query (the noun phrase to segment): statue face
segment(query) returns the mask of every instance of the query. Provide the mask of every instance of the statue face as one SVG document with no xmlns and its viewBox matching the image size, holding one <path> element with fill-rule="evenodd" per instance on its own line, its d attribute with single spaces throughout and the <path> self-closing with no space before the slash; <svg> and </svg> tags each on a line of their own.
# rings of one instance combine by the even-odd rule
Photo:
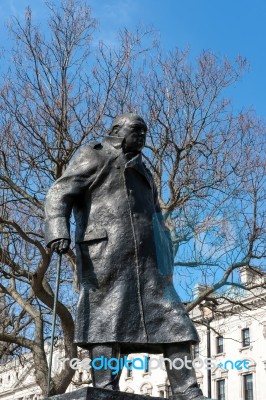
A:
<svg viewBox="0 0 266 400">
<path fill-rule="evenodd" d="M 131 118 L 126 120 L 124 124 L 119 129 L 117 132 L 117 136 L 124 138 L 123 146 L 124 152 L 139 152 L 145 147 L 147 129 L 146 125 L 140 120 L 136 118 Z"/>
</svg>

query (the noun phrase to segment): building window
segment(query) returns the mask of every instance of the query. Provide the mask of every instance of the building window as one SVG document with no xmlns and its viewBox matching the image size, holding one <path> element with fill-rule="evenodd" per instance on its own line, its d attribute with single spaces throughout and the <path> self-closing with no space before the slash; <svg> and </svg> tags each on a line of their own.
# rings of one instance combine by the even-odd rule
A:
<svg viewBox="0 0 266 400">
<path fill-rule="evenodd" d="M 243 376 L 244 382 L 244 400 L 253 400 L 253 378 L 252 374 L 248 374 Z"/>
<path fill-rule="evenodd" d="M 127 374 L 127 378 L 132 378 L 132 361 L 128 362 Z"/>
<path fill-rule="evenodd" d="M 172 397 L 172 392 L 171 387 L 169 384 L 167 387 L 166 385 L 166 396 L 167 400 L 171 395 Z"/>
<path fill-rule="evenodd" d="M 144 373 L 148 373 L 149 371 L 150 357 L 148 356 L 146 357 L 145 358 L 145 366 Z"/>
<path fill-rule="evenodd" d="M 159 391 L 159 397 L 168 399 L 170 395 L 169 388 L 170 390 L 170 386 L 166 384 L 165 385 L 161 385 L 158 387 Z"/>
<path fill-rule="evenodd" d="M 141 393 L 142 394 L 143 394 L 147 396 L 152 396 L 152 388 L 153 388 L 151 384 L 149 383 L 144 383 L 140 389 Z"/>
<path fill-rule="evenodd" d="M 245 347 L 250 346 L 250 333 L 249 328 L 246 328 L 242 330 L 242 346 Z"/>
<path fill-rule="evenodd" d="M 223 353 L 223 337 L 221 336 L 219 336 L 215 339 L 217 340 L 216 344 L 217 342 L 217 353 Z"/>
<path fill-rule="evenodd" d="M 222 380 L 217 381 L 217 400 L 225 400 L 225 381 L 224 379 Z"/>
<path fill-rule="evenodd" d="M 78 381 L 80 384 L 83 380 L 83 372 L 79 372 L 78 375 Z"/>
<path fill-rule="evenodd" d="M 194 345 L 192 349 L 192 353 L 193 359 L 198 358 L 199 356 L 199 343 L 198 343 Z"/>
</svg>

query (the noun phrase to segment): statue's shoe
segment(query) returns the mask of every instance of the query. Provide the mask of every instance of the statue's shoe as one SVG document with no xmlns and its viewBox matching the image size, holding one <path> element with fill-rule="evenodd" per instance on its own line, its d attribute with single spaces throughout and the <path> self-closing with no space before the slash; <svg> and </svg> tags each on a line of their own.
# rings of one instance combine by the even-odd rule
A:
<svg viewBox="0 0 266 400">
<path fill-rule="evenodd" d="M 169 397 L 169 400 L 206 400 L 206 397 L 202 396 L 204 395 L 199 395 L 195 397 L 196 396 L 191 397 L 191 395 L 187 394 L 189 395 L 181 394 L 176 394 L 174 395 Z"/>
<path fill-rule="evenodd" d="M 205 400 L 206 398 L 207 397 L 203 396 L 201 389 L 197 388 L 191 388 L 191 389 L 186 392 L 187 393 L 179 394 L 173 394 L 171 397 L 170 395 L 170 400 Z"/>
</svg>

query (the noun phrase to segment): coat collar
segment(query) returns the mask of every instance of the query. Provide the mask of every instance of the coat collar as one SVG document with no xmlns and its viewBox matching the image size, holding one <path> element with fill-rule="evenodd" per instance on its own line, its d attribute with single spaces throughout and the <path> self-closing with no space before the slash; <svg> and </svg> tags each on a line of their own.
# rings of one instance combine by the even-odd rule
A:
<svg viewBox="0 0 266 400">
<path fill-rule="evenodd" d="M 129 160 L 125 160 L 125 168 L 133 168 L 139 172 L 146 180 L 148 184 L 152 187 L 153 187 L 153 181 L 152 177 L 145 166 L 142 161 L 142 154 L 141 152 L 139 153 Z M 112 159 L 115 159 L 119 157 L 119 156 L 123 156 L 122 147 L 123 138 L 122 138 L 115 136 L 109 136 L 104 138 L 103 143 L 105 145 L 107 145 L 108 149 L 108 153 L 110 154 Z"/>
<path fill-rule="evenodd" d="M 122 147 L 123 138 L 115 136 L 108 136 L 103 139 L 103 143 L 108 145 L 108 146 L 113 148 L 120 151 L 121 153 Z"/>
</svg>

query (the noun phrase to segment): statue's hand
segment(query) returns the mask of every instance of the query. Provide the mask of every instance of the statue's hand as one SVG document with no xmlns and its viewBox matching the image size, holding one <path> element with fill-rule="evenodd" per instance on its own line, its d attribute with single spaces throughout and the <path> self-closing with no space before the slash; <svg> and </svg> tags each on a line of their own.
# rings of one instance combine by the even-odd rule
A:
<svg viewBox="0 0 266 400">
<path fill-rule="evenodd" d="M 70 245 L 70 240 L 68 239 L 61 239 L 53 241 L 50 247 L 52 252 L 57 252 L 58 254 L 62 254 L 66 253 L 69 249 Z"/>
</svg>

